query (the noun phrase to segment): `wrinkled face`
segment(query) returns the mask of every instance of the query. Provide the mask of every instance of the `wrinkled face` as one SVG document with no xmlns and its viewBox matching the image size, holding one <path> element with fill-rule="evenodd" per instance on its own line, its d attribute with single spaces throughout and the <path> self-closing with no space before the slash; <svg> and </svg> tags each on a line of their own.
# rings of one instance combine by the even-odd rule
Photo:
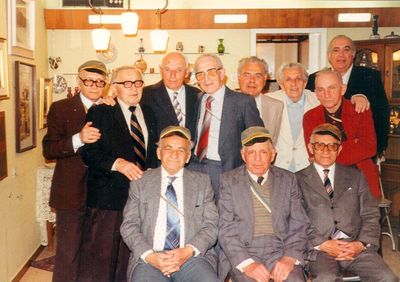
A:
<svg viewBox="0 0 400 282">
<path fill-rule="evenodd" d="M 243 160 L 246 164 L 246 168 L 252 173 L 258 176 L 264 175 L 270 167 L 275 157 L 276 153 L 275 148 L 274 150 L 270 141 L 267 141 L 262 143 L 256 143 L 250 146 L 244 146 L 241 151 L 241 155 Z"/>
<path fill-rule="evenodd" d="M 134 83 L 130 88 L 125 88 L 123 84 L 115 84 L 115 82 L 133 81 L 142 80 L 141 74 L 137 71 L 133 69 L 127 69 L 125 70 L 120 70 L 116 77 L 115 77 L 114 81 L 112 85 L 114 91 L 117 95 L 118 98 L 128 105 L 131 106 L 137 105 L 140 101 L 142 96 L 143 86 L 137 88 Z"/>
<path fill-rule="evenodd" d="M 98 87 L 95 82 L 90 86 L 85 86 L 83 81 L 81 80 L 90 80 L 96 82 L 105 82 L 107 81 L 107 77 L 101 74 L 85 71 L 87 70 L 81 70 L 78 75 L 77 79 L 77 83 L 83 95 L 87 98 L 93 102 L 96 102 L 102 96 L 104 89 L 104 87 Z"/>
<path fill-rule="evenodd" d="M 251 96 L 258 96 L 262 91 L 266 83 L 267 75 L 264 71 L 263 67 L 258 63 L 246 63 L 242 68 L 240 72 L 238 77 L 239 85 L 241 92 Z"/>
<path fill-rule="evenodd" d="M 225 68 L 220 68 L 214 58 L 206 56 L 200 59 L 197 64 L 196 71 L 196 78 L 200 86 L 203 91 L 209 94 L 213 94 L 223 86 L 224 82 L 225 74 Z M 198 79 L 198 74 L 202 74 L 202 79 Z"/>
<path fill-rule="evenodd" d="M 331 43 L 332 47 L 328 54 L 328 59 L 333 69 L 337 71 L 343 75 L 351 66 L 355 55 L 355 51 L 352 48 L 351 42 L 346 38 L 338 38 Z"/>
<path fill-rule="evenodd" d="M 333 73 L 324 73 L 317 76 L 315 83 L 315 93 L 321 104 L 328 112 L 332 113 L 336 112 L 339 108 L 341 104 L 342 100 L 342 96 L 346 90 L 346 85 L 342 84 L 338 77 Z"/>
<path fill-rule="evenodd" d="M 179 54 L 173 53 L 168 55 L 164 58 L 160 67 L 160 72 L 164 83 L 166 87 L 175 91 L 179 90 L 188 74 L 188 69 L 185 62 L 184 58 Z"/>
<path fill-rule="evenodd" d="M 310 152 L 314 157 L 314 162 L 320 165 L 325 168 L 326 168 L 332 165 L 336 160 L 342 148 L 341 144 L 336 151 L 334 150 L 329 150 L 327 145 L 322 150 L 314 149 L 313 143 L 320 143 L 327 144 L 325 145 L 332 143 L 339 144 L 340 142 L 333 137 L 329 135 L 322 135 L 314 134 L 312 140 L 310 141 L 312 142 L 307 145 Z"/>
<path fill-rule="evenodd" d="M 183 168 L 185 164 L 190 160 L 191 153 L 190 150 L 190 141 L 186 139 L 179 136 L 173 135 L 175 136 L 166 137 L 160 140 L 159 148 L 158 146 L 157 151 L 157 155 L 160 160 L 163 167 L 170 175 L 176 174 L 179 170 Z"/>
<path fill-rule="evenodd" d="M 305 89 L 306 83 L 307 81 L 304 80 L 302 76 L 302 72 L 300 68 L 296 67 L 292 68 L 288 68 L 284 70 L 283 75 L 283 81 L 279 83 L 280 86 L 286 94 L 291 101 L 295 102 L 299 101 L 302 96 L 303 90 Z"/>
</svg>

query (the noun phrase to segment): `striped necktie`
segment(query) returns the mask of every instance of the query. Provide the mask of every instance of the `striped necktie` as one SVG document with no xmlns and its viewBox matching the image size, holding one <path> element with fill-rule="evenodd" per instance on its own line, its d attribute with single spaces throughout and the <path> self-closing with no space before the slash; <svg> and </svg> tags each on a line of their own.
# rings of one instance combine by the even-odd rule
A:
<svg viewBox="0 0 400 282">
<path fill-rule="evenodd" d="M 324 186 L 327 192 L 330 199 L 334 198 L 333 197 L 333 188 L 331 184 L 330 180 L 328 176 L 329 172 L 329 169 L 325 169 L 323 170 L 324 174 Z"/>
<path fill-rule="evenodd" d="M 179 126 L 183 126 L 183 116 L 180 104 L 178 100 L 178 92 L 174 92 L 173 95 L 173 105 L 177 118 Z"/>
<path fill-rule="evenodd" d="M 143 171 L 145 168 L 145 164 L 146 152 L 144 140 L 143 132 L 135 114 L 136 106 L 130 106 L 129 109 L 131 112 L 131 118 L 130 125 L 131 135 L 133 139 L 134 147 L 134 151 L 136 155 L 136 159 L 137 163 L 136 163 Z"/>
<path fill-rule="evenodd" d="M 200 161 L 204 159 L 206 157 L 208 144 L 209 135 L 211 120 L 211 103 L 212 103 L 214 99 L 212 96 L 208 96 L 205 103 L 205 110 L 200 137 L 198 143 L 196 155 Z"/>
<path fill-rule="evenodd" d="M 176 177 L 168 177 L 169 181 L 165 195 L 168 200 L 167 205 L 167 215 L 166 234 L 165 241 L 164 250 L 170 250 L 174 249 L 179 248 L 180 244 L 180 219 L 179 214 L 177 210 L 178 209 L 178 205 L 176 193 L 172 183 L 173 183 Z"/>
</svg>

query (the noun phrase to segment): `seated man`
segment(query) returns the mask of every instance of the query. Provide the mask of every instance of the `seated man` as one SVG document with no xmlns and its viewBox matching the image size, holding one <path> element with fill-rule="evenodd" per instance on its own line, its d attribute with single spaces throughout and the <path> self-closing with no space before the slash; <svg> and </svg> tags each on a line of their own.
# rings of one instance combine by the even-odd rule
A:
<svg viewBox="0 0 400 282">
<path fill-rule="evenodd" d="M 313 281 L 341 281 L 342 270 L 348 270 L 359 275 L 362 281 L 399 281 L 377 253 L 380 238 L 379 211 L 377 203 L 370 193 L 366 180 L 362 172 L 354 168 L 343 166 L 336 163 L 337 156 L 343 152 L 341 131 L 335 126 L 327 122 L 314 128 L 307 148 L 314 157 L 314 162 L 304 169 L 296 173 L 299 185 L 303 194 L 303 200 L 304 206 L 311 223 L 308 233 L 310 243 L 313 248 L 309 251 L 310 269 Z"/>
<path fill-rule="evenodd" d="M 276 153 L 272 143 L 269 131 L 263 127 L 250 127 L 242 132 L 241 137 L 242 148 L 241 155 L 246 164 L 221 175 L 220 197 L 218 204 L 220 215 L 218 239 L 221 247 L 219 272 L 220 280 L 224 279 L 229 271 L 233 281 L 257 281 L 268 282 L 272 278 L 275 282 L 286 281 L 304 281 L 302 266 L 304 262 L 303 255 L 305 251 L 307 242 L 306 229 L 308 228 L 309 222 L 301 203 L 301 194 L 296 182 L 295 174 L 271 165 Z"/>
<path fill-rule="evenodd" d="M 364 173 L 373 196 L 380 199 L 381 194 L 379 184 L 379 174 L 378 169 L 371 158 L 376 155 L 376 137 L 371 110 L 368 110 L 362 113 L 357 113 L 350 101 L 344 99 L 343 96 L 346 91 L 346 85 L 343 84 L 340 74 L 329 69 L 325 69 L 317 73 L 315 82 L 316 86 L 315 93 L 321 104 L 321 105 L 309 111 L 304 116 L 303 123 L 305 143 L 308 144 L 312 130 L 318 125 L 324 123 L 330 123 L 336 126 L 341 130 L 343 137 L 342 144 L 343 152 L 338 157 L 337 162 L 344 165 L 355 165 Z"/>
<path fill-rule="evenodd" d="M 161 168 L 146 171 L 141 179 L 132 182 L 127 203 L 124 210 L 124 216 L 121 231 L 122 237 L 131 251 L 128 270 L 128 281 L 218 281 L 216 273 L 217 258 L 213 247 L 217 239 L 218 215 L 214 200 L 214 196 L 209 177 L 201 173 L 189 171 L 183 167 L 189 161 L 191 154 L 191 135 L 188 129 L 177 126 L 168 126 L 161 132 L 157 155 L 161 162 Z"/>
</svg>

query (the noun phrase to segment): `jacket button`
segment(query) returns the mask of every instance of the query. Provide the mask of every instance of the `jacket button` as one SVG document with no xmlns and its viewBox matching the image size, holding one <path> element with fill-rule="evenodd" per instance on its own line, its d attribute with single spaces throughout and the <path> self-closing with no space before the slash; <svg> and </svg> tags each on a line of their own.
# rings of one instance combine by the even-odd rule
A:
<svg viewBox="0 0 400 282">
<path fill-rule="evenodd" d="M 247 248 L 249 246 L 249 242 L 245 242 L 244 246 L 245 245 Z"/>
<path fill-rule="evenodd" d="M 332 209 L 334 209 L 334 206 L 329 207 Z"/>
<path fill-rule="evenodd" d="M 338 223 L 338 221 L 335 220 L 334 223 L 336 226 Z"/>
</svg>

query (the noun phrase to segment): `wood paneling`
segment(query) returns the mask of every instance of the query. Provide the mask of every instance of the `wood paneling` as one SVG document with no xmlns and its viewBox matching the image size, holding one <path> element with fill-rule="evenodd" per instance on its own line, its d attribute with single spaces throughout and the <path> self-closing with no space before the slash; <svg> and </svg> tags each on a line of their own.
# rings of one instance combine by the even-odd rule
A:
<svg viewBox="0 0 400 282">
<path fill-rule="evenodd" d="M 220 29 L 275 28 L 314 28 L 323 27 L 327 28 L 340 27 L 367 27 L 372 26 L 372 22 L 362 23 L 339 23 L 337 20 L 339 13 L 345 13 L 368 12 L 379 16 L 379 26 L 383 27 L 400 26 L 400 8 L 319 8 L 317 9 L 237 9 L 215 10 L 168 10 L 162 15 L 161 24 L 163 29 Z M 95 25 L 88 25 L 88 15 L 94 13 L 89 9 L 45 9 L 45 20 L 47 29 L 93 29 Z M 248 16 L 248 23 L 244 24 L 214 24 L 214 14 L 237 14 L 245 12 Z M 154 29 L 157 24 L 157 18 L 154 10 L 137 10 L 139 17 L 139 29 Z M 104 9 L 104 14 L 121 14 L 121 10 Z M 120 29 L 120 25 L 104 25 L 110 29 Z"/>
</svg>

